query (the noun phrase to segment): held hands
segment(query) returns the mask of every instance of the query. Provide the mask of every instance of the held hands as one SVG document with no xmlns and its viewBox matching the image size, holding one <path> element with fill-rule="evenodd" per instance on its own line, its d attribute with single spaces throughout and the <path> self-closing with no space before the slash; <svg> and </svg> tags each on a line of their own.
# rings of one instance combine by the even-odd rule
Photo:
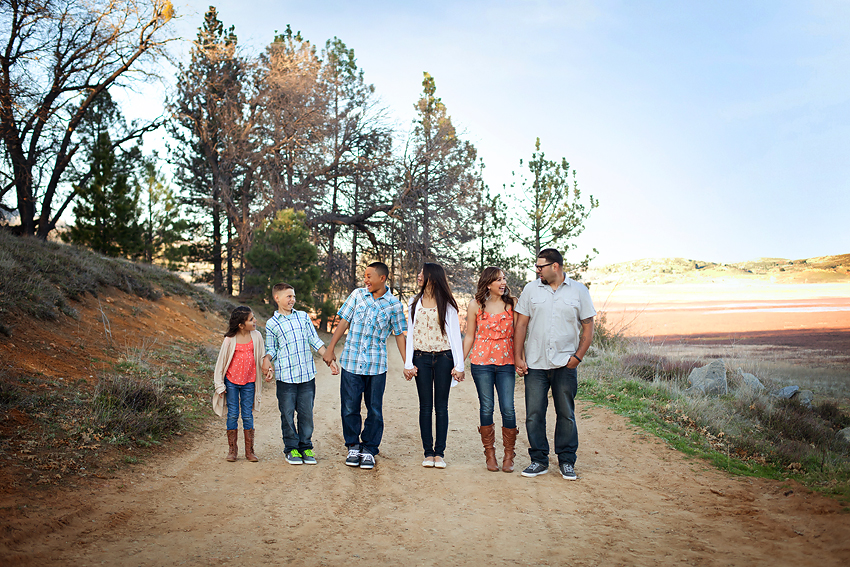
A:
<svg viewBox="0 0 850 567">
<path fill-rule="evenodd" d="M 516 373 L 521 376 L 525 376 L 528 372 L 528 368 L 527 364 L 524 359 L 517 359 L 515 365 Z"/>
<path fill-rule="evenodd" d="M 265 378 L 265 381 L 268 382 L 273 381 L 275 373 L 273 366 L 268 362 L 268 359 L 264 359 L 262 366 L 262 372 Z"/>
<path fill-rule="evenodd" d="M 454 379 L 458 382 L 462 382 L 463 381 L 465 376 L 465 372 L 453 369 L 451 373 L 453 378 Z"/>
<path fill-rule="evenodd" d="M 403 374 L 406 380 L 409 381 L 413 379 L 417 374 L 418 370 L 415 366 L 414 368 L 410 369 L 405 369 L 403 370 Z"/>
<path fill-rule="evenodd" d="M 326 348 L 325 353 L 321 356 L 326 365 L 332 368 L 332 374 L 336 374 L 333 371 L 332 363 L 335 363 L 336 359 L 333 349 Z"/>
<path fill-rule="evenodd" d="M 330 366 L 332 375 L 336 375 L 340 374 L 340 368 L 338 364 L 334 359 L 329 366 Z"/>
</svg>

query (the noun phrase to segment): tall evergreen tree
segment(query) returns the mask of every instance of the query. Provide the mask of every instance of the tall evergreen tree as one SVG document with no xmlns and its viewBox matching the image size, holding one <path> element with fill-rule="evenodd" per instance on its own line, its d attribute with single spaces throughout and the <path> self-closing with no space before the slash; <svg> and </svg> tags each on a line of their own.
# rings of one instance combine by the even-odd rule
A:
<svg viewBox="0 0 850 567">
<path fill-rule="evenodd" d="M 80 171 L 73 188 L 77 196 L 73 209 L 75 221 L 63 238 L 74 243 L 87 246 L 98 252 L 110 255 L 136 256 L 142 250 L 142 232 L 138 222 L 139 188 L 134 170 L 142 153 L 137 146 L 126 152 L 114 143 L 112 133 L 125 130 L 124 120 L 119 109 L 107 91 L 103 91 L 92 104 L 80 125 L 81 144 L 84 149 L 80 156 L 89 164 L 87 170 Z"/>
<path fill-rule="evenodd" d="M 244 138 L 252 129 L 244 124 L 246 102 L 243 90 L 246 62 L 237 53 L 237 37 L 233 26 L 226 29 L 219 19 L 215 7 L 210 6 L 191 51 L 191 60 L 188 67 L 179 69 L 177 92 L 170 104 L 174 118 L 170 125 L 170 133 L 177 142 L 172 149 L 172 158 L 177 164 L 177 181 L 183 189 L 185 200 L 209 219 L 208 232 L 210 243 L 210 261 L 213 268 L 213 287 L 216 292 L 224 292 L 224 249 L 226 245 L 228 218 L 232 221 L 242 218 L 233 202 L 238 202 L 240 166 L 245 161 Z M 228 204 L 232 214 L 228 217 Z"/>
<path fill-rule="evenodd" d="M 405 206 L 403 215 L 407 229 L 403 244 L 409 252 L 408 268 L 415 269 L 424 261 L 440 261 L 452 269 L 460 266 L 463 255 L 462 247 L 475 237 L 474 221 L 478 212 L 481 188 L 475 171 L 476 151 L 471 143 L 460 139 L 444 104 L 437 95 L 434 78 L 426 72 L 423 81 L 423 94 L 415 106 L 418 115 L 405 152 L 403 189 Z"/>
<path fill-rule="evenodd" d="M 538 137 L 535 143 L 535 150 L 527 164 L 528 173 L 515 174 L 511 186 L 517 193 L 520 213 L 510 230 L 515 240 L 524 246 L 527 251 L 526 259 L 533 262 L 540 250 L 549 247 L 558 247 L 566 259 L 568 252 L 576 247 L 574 239 L 583 232 L 585 222 L 591 213 L 600 204 L 591 194 L 586 204 L 582 201 L 575 170 L 570 171 L 570 164 L 563 158 L 559 161 L 546 159 Z M 581 271 L 586 270 L 592 258 L 589 254 L 580 262 L 564 265 L 565 271 L 572 271 L 577 278 Z M 521 158 L 520 167 L 524 165 Z"/>
</svg>

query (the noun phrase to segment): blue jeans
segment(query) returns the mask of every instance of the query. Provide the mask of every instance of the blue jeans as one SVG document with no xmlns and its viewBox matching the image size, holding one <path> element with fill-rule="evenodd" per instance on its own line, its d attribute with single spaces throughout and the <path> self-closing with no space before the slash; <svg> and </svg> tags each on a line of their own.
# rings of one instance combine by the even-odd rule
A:
<svg viewBox="0 0 850 567">
<path fill-rule="evenodd" d="M 424 453 L 425 457 L 444 456 L 448 427 L 448 402 L 452 379 L 451 372 L 454 367 L 453 359 L 451 351 L 433 352 L 426 352 L 414 351 L 412 363 L 418 369 L 415 378 L 419 400 L 419 424 Z M 436 440 L 432 432 L 432 413 L 436 414 Z"/>
<path fill-rule="evenodd" d="M 532 461 L 548 466 L 549 445 L 546 434 L 546 415 L 548 407 L 548 392 L 551 387 L 556 416 L 554 446 L 560 464 L 564 463 L 575 464 L 578 445 L 578 436 L 574 413 L 575 405 L 574 401 L 577 390 L 577 370 L 564 367 L 548 370 L 530 369 L 525 377 L 526 421 L 527 435 L 530 446 L 529 453 Z"/>
<path fill-rule="evenodd" d="M 386 383 L 386 372 L 375 375 L 357 375 L 342 369 L 340 383 L 341 405 L 341 412 L 344 440 L 347 447 L 360 445 L 360 451 L 374 455 L 378 454 L 384 426 L 382 411 L 382 401 Z M 365 403 L 367 415 L 361 432 L 361 398 Z"/>
<path fill-rule="evenodd" d="M 478 395 L 480 407 L 480 426 L 494 425 L 494 389 L 497 394 L 503 427 L 509 429 L 516 429 L 516 418 L 514 402 L 515 376 L 515 365 L 483 365 L 471 364 L 471 371 Z"/>
<path fill-rule="evenodd" d="M 281 427 L 284 444 L 284 452 L 295 450 L 303 451 L 314 448 L 311 440 L 314 427 L 313 416 L 313 410 L 315 395 L 315 379 L 302 383 L 288 383 L 278 380 L 276 382 L 276 392 L 281 418 Z M 295 421 L 295 413 L 297 412 L 297 428 Z"/>
<path fill-rule="evenodd" d="M 228 414 L 227 415 L 227 430 L 233 430 L 238 429 L 238 419 L 241 409 L 243 429 L 253 429 L 253 419 L 252 408 L 254 403 L 255 389 L 255 381 L 244 385 L 240 385 L 234 384 L 225 378 L 226 396 Z"/>
</svg>

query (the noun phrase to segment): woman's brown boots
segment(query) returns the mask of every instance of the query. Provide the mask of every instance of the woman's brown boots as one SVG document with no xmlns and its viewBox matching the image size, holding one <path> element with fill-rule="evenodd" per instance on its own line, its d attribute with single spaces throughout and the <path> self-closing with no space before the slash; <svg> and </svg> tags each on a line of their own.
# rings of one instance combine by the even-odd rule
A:
<svg viewBox="0 0 850 567">
<path fill-rule="evenodd" d="M 495 443 L 495 423 L 488 426 L 480 426 L 478 429 L 482 440 L 486 462 L 487 469 L 494 472 L 500 470 L 496 459 L 494 443 Z"/>
<path fill-rule="evenodd" d="M 518 432 L 518 428 L 509 429 L 502 427 L 503 442 L 504 448 L 504 456 L 501 470 L 508 473 L 513 472 L 515 452 L 515 445 Z"/>
<path fill-rule="evenodd" d="M 238 449 L 237 442 L 237 438 L 238 430 L 227 430 L 227 438 L 228 442 L 229 450 L 226 460 L 229 462 L 235 462 L 237 459 Z"/>
<path fill-rule="evenodd" d="M 259 461 L 258 457 L 254 454 L 254 429 L 244 429 L 245 449 L 245 455 L 246 459 L 250 462 L 257 462 Z"/>
</svg>

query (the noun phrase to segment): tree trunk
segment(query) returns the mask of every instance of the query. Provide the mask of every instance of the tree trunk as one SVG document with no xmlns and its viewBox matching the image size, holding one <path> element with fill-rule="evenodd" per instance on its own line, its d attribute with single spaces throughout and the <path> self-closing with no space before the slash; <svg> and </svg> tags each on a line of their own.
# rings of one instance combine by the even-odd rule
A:
<svg viewBox="0 0 850 567">
<path fill-rule="evenodd" d="M 220 211 L 216 200 L 212 210 L 213 232 L 212 237 L 213 243 L 212 252 L 213 274 L 213 288 L 215 293 L 223 293 L 222 257 L 221 226 Z"/>
<path fill-rule="evenodd" d="M 227 242 L 226 246 L 227 256 L 227 261 L 226 284 L 228 297 L 233 295 L 233 254 L 232 231 L 232 222 L 228 216 L 227 227 Z"/>
</svg>

